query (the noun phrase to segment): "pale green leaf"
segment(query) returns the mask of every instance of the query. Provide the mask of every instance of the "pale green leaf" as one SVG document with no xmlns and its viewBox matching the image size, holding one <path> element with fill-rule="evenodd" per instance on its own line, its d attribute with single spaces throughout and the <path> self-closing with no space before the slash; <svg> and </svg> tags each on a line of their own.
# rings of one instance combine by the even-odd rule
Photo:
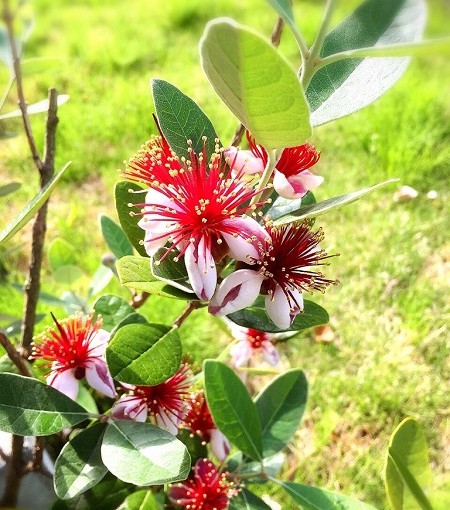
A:
<svg viewBox="0 0 450 510">
<path fill-rule="evenodd" d="M 32 115 L 48 111 L 49 105 L 49 101 L 50 100 L 46 99 L 36 103 L 27 106 L 27 114 Z M 16 110 L 0 115 L 0 120 L 4 120 L 12 118 L 21 117 L 22 113 L 20 109 L 16 109 Z M 57 102 L 58 108 L 64 104 L 68 101 L 70 96 L 64 94 L 62 95 L 58 95 Z"/>
</svg>

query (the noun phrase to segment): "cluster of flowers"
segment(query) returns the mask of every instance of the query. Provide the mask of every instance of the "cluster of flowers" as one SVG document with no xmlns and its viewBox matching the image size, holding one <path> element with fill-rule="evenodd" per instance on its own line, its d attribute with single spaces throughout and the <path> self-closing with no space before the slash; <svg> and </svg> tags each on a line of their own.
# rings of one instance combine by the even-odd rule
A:
<svg viewBox="0 0 450 510">
<path fill-rule="evenodd" d="M 303 310 L 302 291 L 323 290 L 333 282 L 319 272 L 311 270 L 312 266 L 322 265 L 329 256 L 318 247 L 323 238 L 322 230 L 312 231 L 310 222 L 299 222 L 277 227 L 267 217 L 259 223 L 260 209 L 271 199 L 261 200 L 264 192 L 273 187 L 280 196 L 287 198 L 299 198 L 324 180 L 307 170 L 319 160 L 319 153 L 309 144 L 283 150 L 273 170 L 271 181 L 262 190 L 257 187 L 258 179 L 270 165 L 267 150 L 261 146 L 248 134 L 250 150 L 246 151 L 230 147 L 226 149 L 220 148 L 217 140 L 215 153 L 208 160 L 205 145 L 202 154 L 197 154 L 189 147 L 190 160 L 174 154 L 162 133 L 150 140 L 128 163 L 124 178 L 145 184 L 148 188 L 144 202 L 136 205 L 141 208 L 139 224 L 145 232 L 144 245 L 149 257 L 169 243 L 170 246 L 160 261 L 172 252 L 176 261 L 183 256 L 192 289 L 200 300 L 210 301 L 209 310 L 213 315 L 224 316 L 252 305 L 260 294 L 265 295 L 265 308 L 270 319 L 281 329 L 288 329 L 296 315 Z M 227 255 L 236 261 L 236 270 L 224 278 L 217 288 L 218 276 Z"/>
</svg>

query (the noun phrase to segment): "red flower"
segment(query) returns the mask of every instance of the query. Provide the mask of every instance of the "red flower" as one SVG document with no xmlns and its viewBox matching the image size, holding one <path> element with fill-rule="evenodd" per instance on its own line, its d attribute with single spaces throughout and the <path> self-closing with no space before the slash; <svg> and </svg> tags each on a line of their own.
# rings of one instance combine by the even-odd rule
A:
<svg viewBox="0 0 450 510">
<path fill-rule="evenodd" d="M 47 380 L 48 384 L 54 387 L 71 398 L 76 399 L 78 393 L 79 381 L 85 377 L 90 386 L 107 396 L 113 398 L 116 394 L 113 381 L 109 373 L 105 358 L 105 350 L 110 337 L 108 332 L 100 328 L 103 320 L 99 317 L 94 323 L 92 316 L 84 317 L 80 315 L 70 317 L 59 322 L 52 314 L 57 329 L 48 328 L 44 333 L 35 337 L 35 343 L 32 350 L 32 358 L 46 360 L 50 362 L 46 365 L 50 370 Z"/>
<path fill-rule="evenodd" d="M 233 482 L 227 481 L 227 473 L 220 473 L 219 468 L 207 459 L 199 459 L 196 463 L 193 470 L 193 475 L 188 479 L 171 487 L 168 492 L 168 496 L 172 503 L 188 510 L 226 510 L 229 505 L 230 498 L 238 494 Z"/>
<path fill-rule="evenodd" d="M 203 444 L 210 443 L 214 454 L 221 462 L 225 459 L 229 453 L 230 449 L 230 445 L 227 439 L 217 428 L 214 422 L 206 401 L 203 390 L 191 396 L 190 404 L 190 408 L 183 421 L 183 427 L 191 431 L 192 434 L 199 436 L 202 440 Z"/>
<path fill-rule="evenodd" d="M 157 425 L 176 435 L 178 431 L 178 426 L 188 410 L 187 398 L 188 400 L 192 373 L 188 364 L 182 364 L 177 373 L 163 383 L 153 386 L 136 386 L 122 383 L 123 387 L 128 390 L 127 394 L 121 396 L 119 400 L 115 403 L 112 409 L 112 416 L 118 419 L 132 419 L 138 421 L 145 421 L 149 415 Z"/>
</svg>

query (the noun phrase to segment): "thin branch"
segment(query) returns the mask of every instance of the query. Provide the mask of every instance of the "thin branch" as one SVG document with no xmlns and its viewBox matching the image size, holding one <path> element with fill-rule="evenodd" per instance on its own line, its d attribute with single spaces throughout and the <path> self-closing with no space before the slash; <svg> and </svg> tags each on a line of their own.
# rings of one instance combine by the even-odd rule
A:
<svg viewBox="0 0 450 510">
<path fill-rule="evenodd" d="M 277 47 L 279 46 L 284 26 L 284 21 L 280 16 L 276 22 L 273 29 L 271 37 L 271 41 L 274 46 Z M 238 146 L 241 142 L 246 129 L 244 125 L 240 123 L 236 130 L 236 131 L 231 142 L 231 146 Z"/>
<path fill-rule="evenodd" d="M 4 348 L 9 358 L 14 364 L 18 369 L 21 374 L 28 377 L 32 377 L 32 373 L 31 373 L 22 356 L 16 349 L 5 334 L 0 331 L 0 343 Z"/>
<path fill-rule="evenodd" d="M 13 65 L 16 82 L 16 86 L 18 98 L 18 104 L 21 111 L 25 132 L 32 157 L 38 169 L 40 170 L 43 164 L 40 158 L 33 135 L 27 111 L 27 105 L 24 94 L 22 82 L 22 78 L 20 58 L 17 48 L 14 30 L 14 19 L 9 4 L 9 0 L 3 0 L 3 17 L 8 33 L 8 40 L 10 47 L 13 61 Z"/>
<path fill-rule="evenodd" d="M 144 291 L 145 292 L 139 293 L 134 293 L 130 301 L 130 305 L 134 308 L 137 309 L 141 307 L 147 300 L 150 295 L 150 294 Z"/>
<path fill-rule="evenodd" d="M 179 328 L 182 324 L 192 312 L 200 307 L 200 302 L 198 301 L 190 301 L 186 307 L 176 320 L 174 321 L 173 328 Z"/>
<path fill-rule="evenodd" d="M 29 355 L 34 332 L 37 305 L 40 289 L 40 282 L 41 270 L 45 237 L 47 226 L 47 217 L 48 201 L 40 208 L 33 225 L 31 258 L 28 277 L 25 287 L 25 305 L 23 319 L 22 345 L 27 355 Z M 52 179 L 54 168 L 56 130 L 58 122 L 57 113 L 57 93 L 55 89 L 49 89 L 49 108 L 47 117 L 45 147 L 45 158 L 40 170 L 40 184 L 42 188 Z"/>
<path fill-rule="evenodd" d="M 6 465 L 5 484 L 5 490 L 2 498 L 0 502 L 0 506 L 3 507 L 15 508 L 21 480 L 24 473 L 23 462 L 23 451 L 24 437 L 13 435 L 12 438 L 12 445 L 11 454 L 9 461 Z"/>
</svg>

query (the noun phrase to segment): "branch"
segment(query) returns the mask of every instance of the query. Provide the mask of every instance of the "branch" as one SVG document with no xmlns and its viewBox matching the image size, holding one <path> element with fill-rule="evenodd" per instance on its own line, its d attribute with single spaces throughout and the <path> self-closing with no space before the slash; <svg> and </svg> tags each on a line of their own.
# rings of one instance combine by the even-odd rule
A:
<svg viewBox="0 0 450 510">
<path fill-rule="evenodd" d="M 276 22 L 273 29 L 271 37 L 271 41 L 274 46 L 277 47 L 279 46 L 284 26 L 284 21 L 280 16 Z M 231 142 L 231 146 L 238 146 L 241 142 L 246 129 L 244 125 L 240 123 L 235 133 Z"/>
<path fill-rule="evenodd" d="M 147 300 L 150 295 L 150 294 L 144 291 L 145 292 L 139 293 L 134 293 L 132 296 L 130 303 L 131 306 L 136 309 L 140 308 Z"/>
<path fill-rule="evenodd" d="M 33 337 L 37 305 L 40 289 L 40 276 L 43 257 L 43 253 L 45 237 L 47 226 L 47 218 L 48 200 L 40 209 L 33 225 L 31 258 L 28 277 L 25 287 L 25 305 L 23 319 L 23 324 L 22 345 L 27 355 L 30 355 L 30 348 Z M 57 112 L 57 93 L 55 89 L 49 89 L 49 108 L 47 118 L 45 144 L 45 157 L 40 169 L 40 184 L 42 189 L 51 179 L 54 172 L 55 145 L 56 139 L 56 128 L 58 123 Z"/>
<path fill-rule="evenodd" d="M 40 158 L 33 135 L 27 111 L 27 103 L 26 103 L 23 89 L 20 57 L 18 53 L 14 31 L 14 19 L 9 4 L 9 0 L 3 0 L 3 17 L 8 33 L 8 41 L 10 46 L 13 65 L 16 82 L 16 86 L 18 98 L 18 104 L 21 111 L 25 132 L 32 157 L 39 171 L 43 164 Z"/>
<path fill-rule="evenodd" d="M 21 375 L 29 377 L 33 377 L 22 356 L 16 349 L 4 333 L 0 331 L 0 343 L 4 348 L 9 358 L 14 364 L 18 369 Z"/>
<path fill-rule="evenodd" d="M 200 307 L 200 302 L 198 301 L 190 301 L 186 307 L 176 320 L 174 321 L 173 328 L 179 328 L 182 324 L 192 312 Z"/>
</svg>

